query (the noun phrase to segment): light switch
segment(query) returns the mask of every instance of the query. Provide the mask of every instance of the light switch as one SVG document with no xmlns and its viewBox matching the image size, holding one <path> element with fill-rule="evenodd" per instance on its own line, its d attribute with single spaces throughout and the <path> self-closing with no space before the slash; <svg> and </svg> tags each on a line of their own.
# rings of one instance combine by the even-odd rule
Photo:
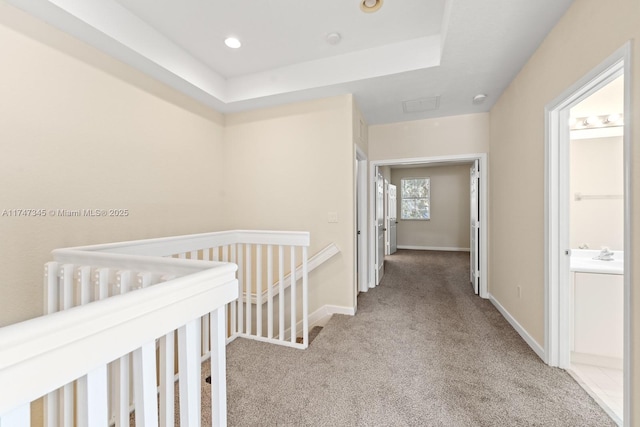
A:
<svg viewBox="0 0 640 427">
<path fill-rule="evenodd" d="M 329 212 L 328 215 L 328 222 L 331 223 L 338 223 L 338 213 L 336 212 Z"/>
</svg>

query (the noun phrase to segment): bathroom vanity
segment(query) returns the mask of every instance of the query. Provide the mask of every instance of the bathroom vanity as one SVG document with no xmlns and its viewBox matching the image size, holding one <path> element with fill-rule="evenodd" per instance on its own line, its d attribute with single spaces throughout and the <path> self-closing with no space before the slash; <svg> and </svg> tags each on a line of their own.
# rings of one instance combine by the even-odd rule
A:
<svg viewBox="0 0 640 427">
<path fill-rule="evenodd" d="M 623 252 L 614 252 L 613 261 L 604 261 L 596 259 L 601 251 L 589 250 L 573 250 L 571 256 L 571 268 L 572 334 L 571 359 L 573 363 L 580 363 L 618 369 L 622 369 L 623 351 L 623 315 L 624 299 Z"/>
</svg>

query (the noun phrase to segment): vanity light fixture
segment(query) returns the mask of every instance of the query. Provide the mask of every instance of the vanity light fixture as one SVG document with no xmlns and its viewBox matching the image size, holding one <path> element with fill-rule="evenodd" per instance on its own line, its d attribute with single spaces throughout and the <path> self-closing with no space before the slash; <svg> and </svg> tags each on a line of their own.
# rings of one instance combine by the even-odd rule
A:
<svg viewBox="0 0 640 427">
<path fill-rule="evenodd" d="M 241 47 L 243 45 L 242 44 L 239 39 L 238 39 L 234 37 L 227 37 L 224 42 L 226 46 L 232 49 L 237 49 Z"/>
<path fill-rule="evenodd" d="M 619 114 L 611 114 L 607 116 L 604 123 L 607 124 L 613 124 L 617 123 L 621 120 L 622 116 Z"/>
<path fill-rule="evenodd" d="M 360 7 L 362 11 L 367 13 L 371 13 L 375 12 L 381 8 L 383 3 L 383 0 L 361 0 Z"/>
<path fill-rule="evenodd" d="M 583 125 L 586 126 L 595 126 L 597 123 L 598 125 L 598 117 L 596 116 L 589 116 L 583 120 Z"/>
<path fill-rule="evenodd" d="M 595 115 L 587 117 L 579 117 L 569 118 L 569 124 L 570 130 L 592 129 L 596 128 L 617 127 L 623 126 L 623 118 L 622 114 L 614 113 L 612 114 L 595 116 Z"/>
</svg>

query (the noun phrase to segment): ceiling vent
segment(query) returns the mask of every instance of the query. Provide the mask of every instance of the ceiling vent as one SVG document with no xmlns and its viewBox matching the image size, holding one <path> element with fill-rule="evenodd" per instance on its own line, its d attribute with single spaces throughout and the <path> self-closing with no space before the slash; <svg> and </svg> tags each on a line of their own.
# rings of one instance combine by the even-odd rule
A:
<svg viewBox="0 0 640 427">
<path fill-rule="evenodd" d="M 436 110 L 439 108 L 440 96 L 436 96 L 432 97 L 426 97 L 413 100 L 408 100 L 403 102 L 403 109 L 404 113 L 414 113 L 428 111 Z"/>
</svg>

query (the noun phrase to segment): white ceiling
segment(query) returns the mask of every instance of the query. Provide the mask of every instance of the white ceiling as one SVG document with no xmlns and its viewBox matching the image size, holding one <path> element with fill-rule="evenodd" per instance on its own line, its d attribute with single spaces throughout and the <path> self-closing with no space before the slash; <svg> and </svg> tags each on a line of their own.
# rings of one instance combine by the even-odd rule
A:
<svg viewBox="0 0 640 427">
<path fill-rule="evenodd" d="M 365 13 L 360 10 L 360 0 L 179 0 L 6 0 L 11 3 L 87 42 L 221 112 L 228 113 L 352 92 L 369 125 L 488 111 L 573 0 L 386 0 L 376 13 Z M 438 101 L 428 100 L 415 105 L 438 105 L 436 109 L 406 113 L 402 102 L 438 97 Z M 223 40 L 232 34 L 243 42 L 242 49 L 230 50 L 224 46 Z M 334 46 L 326 42 L 326 35 L 332 32 L 340 33 L 341 41 Z M 472 105 L 472 97 L 480 93 L 488 94 L 487 102 L 480 105 Z"/>
</svg>

